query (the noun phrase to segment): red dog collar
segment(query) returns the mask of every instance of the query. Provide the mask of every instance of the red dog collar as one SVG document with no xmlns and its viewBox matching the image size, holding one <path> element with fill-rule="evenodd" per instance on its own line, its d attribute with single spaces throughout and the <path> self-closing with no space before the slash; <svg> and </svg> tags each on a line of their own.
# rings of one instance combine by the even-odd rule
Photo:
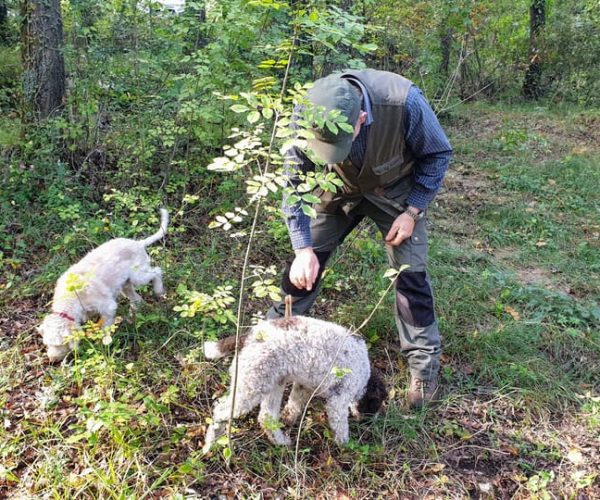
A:
<svg viewBox="0 0 600 500">
<path fill-rule="evenodd" d="M 76 322 L 74 321 L 76 320 L 66 313 L 62 312 L 53 312 L 53 314 L 55 314 L 61 317 L 71 321 L 72 322 Z"/>
</svg>

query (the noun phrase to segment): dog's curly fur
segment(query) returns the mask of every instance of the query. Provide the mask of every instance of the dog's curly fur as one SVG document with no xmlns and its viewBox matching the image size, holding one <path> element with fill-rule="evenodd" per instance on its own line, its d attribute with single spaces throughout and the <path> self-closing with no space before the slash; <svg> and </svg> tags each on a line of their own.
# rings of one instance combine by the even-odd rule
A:
<svg viewBox="0 0 600 500">
<path fill-rule="evenodd" d="M 283 411 L 283 425 L 292 425 L 301 414 L 312 393 L 325 399 L 329 423 L 337 443 L 343 444 L 349 440 L 348 415 L 350 408 L 355 416 L 360 413 L 375 414 L 388 394 L 382 380 L 371 368 L 365 342 L 360 336 L 339 325 L 308 317 L 298 316 L 287 319 L 266 320 L 256 325 L 248 336 L 240 338 L 238 361 L 237 390 L 233 416 L 238 417 L 246 414 L 260 404 L 259 421 L 270 440 L 278 445 L 290 445 L 290 438 L 282 429 L 279 420 L 281 402 L 286 384 L 293 383 L 289 399 Z M 235 361 L 230 367 L 231 385 L 229 394 L 218 402 L 214 408 L 211 425 L 207 429 L 204 451 L 208 451 L 216 439 L 224 433 L 226 422 L 230 419 L 235 371 Z M 216 360 L 235 349 L 235 336 L 217 342 L 206 342 L 204 346 L 205 357 Z"/>
<path fill-rule="evenodd" d="M 143 300 L 135 291 L 135 287 L 152 282 L 154 291 L 158 296 L 164 293 L 161 268 L 150 266 L 150 259 L 145 249 L 149 245 L 159 240 L 166 234 L 168 222 L 168 211 L 161 209 L 161 228 L 153 235 L 143 240 L 135 240 L 123 238 L 112 239 L 91 251 L 82 259 L 61 275 L 56 284 L 52 304 L 52 312 L 46 316 L 38 328 L 43 337 L 49 359 L 53 362 L 62 360 L 74 346 L 74 342 L 66 340 L 69 335 L 93 314 L 99 314 L 105 327 L 111 325 L 114 321 L 119 293 L 123 292 L 129 300 L 133 309 Z M 81 290 L 69 291 L 69 281 L 74 278 L 81 283 Z"/>
</svg>

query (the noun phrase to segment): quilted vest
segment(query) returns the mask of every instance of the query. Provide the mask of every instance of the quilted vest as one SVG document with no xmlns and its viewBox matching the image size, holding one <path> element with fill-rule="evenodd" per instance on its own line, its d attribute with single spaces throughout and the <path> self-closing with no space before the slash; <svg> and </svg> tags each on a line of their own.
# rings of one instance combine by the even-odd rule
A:
<svg viewBox="0 0 600 500">
<path fill-rule="evenodd" d="M 374 192 L 383 192 L 383 189 L 412 174 L 414 170 L 415 159 L 410 149 L 406 147 L 404 129 L 404 108 L 409 89 L 413 84 L 410 80 L 390 72 L 369 69 L 357 71 L 348 71 L 340 75 L 344 78 L 359 80 L 367 90 L 372 105 L 373 122 L 370 126 L 363 166 L 355 167 L 349 159 L 337 164 L 329 165 L 329 169 L 334 171 L 344 182 L 341 192 L 335 193 L 326 192 L 321 195 L 320 211 L 329 212 L 333 207 L 329 207 L 330 202 L 337 206 L 343 198 L 351 198 Z"/>
</svg>

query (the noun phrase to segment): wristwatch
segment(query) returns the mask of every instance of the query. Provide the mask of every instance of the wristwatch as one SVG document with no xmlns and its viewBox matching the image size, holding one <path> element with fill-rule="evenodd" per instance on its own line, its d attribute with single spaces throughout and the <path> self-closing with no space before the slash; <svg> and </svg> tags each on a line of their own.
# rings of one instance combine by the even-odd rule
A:
<svg viewBox="0 0 600 500">
<path fill-rule="evenodd" d="M 406 214 L 412 218 L 415 222 L 418 221 L 424 217 L 424 211 L 416 212 L 409 207 L 407 207 L 404 212 Z"/>
</svg>

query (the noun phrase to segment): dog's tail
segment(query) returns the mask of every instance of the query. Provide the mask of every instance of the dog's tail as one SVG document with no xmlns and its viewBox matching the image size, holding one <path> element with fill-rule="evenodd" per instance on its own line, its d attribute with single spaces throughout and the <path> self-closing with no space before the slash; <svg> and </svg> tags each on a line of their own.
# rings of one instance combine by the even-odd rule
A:
<svg viewBox="0 0 600 500">
<path fill-rule="evenodd" d="M 207 359 L 219 359 L 224 357 L 231 353 L 235 352 L 236 342 L 236 336 L 230 336 L 215 342 L 213 341 L 206 341 L 203 346 L 203 350 L 204 354 Z M 247 335 L 239 336 L 239 344 L 238 349 L 241 350 L 244 346 L 247 340 Z"/>
<path fill-rule="evenodd" d="M 167 210 L 163 208 L 160 209 L 161 219 L 160 228 L 156 233 L 146 239 L 140 240 L 144 247 L 145 247 L 150 245 L 164 237 L 166 233 L 169 220 L 169 214 Z"/>
</svg>

